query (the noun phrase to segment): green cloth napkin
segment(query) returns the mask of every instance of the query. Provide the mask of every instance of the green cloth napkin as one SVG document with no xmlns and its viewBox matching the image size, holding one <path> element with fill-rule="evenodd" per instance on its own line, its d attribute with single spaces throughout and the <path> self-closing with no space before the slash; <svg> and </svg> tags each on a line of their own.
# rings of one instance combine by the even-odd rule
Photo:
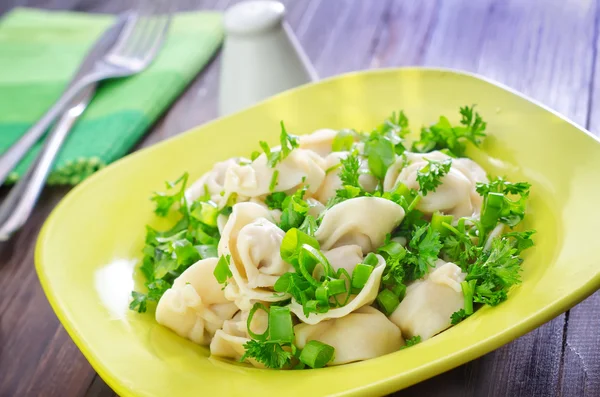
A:
<svg viewBox="0 0 600 397">
<path fill-rule="evenodd" d="M 208 12 L 179 13 L 174 17 L 168 37 L 159 55 L 147 70 L 133 77 L 106 82 L 100 86 L 91 104 L 71 132 L 60 153 L 48 180 L 48 184 L 76 184 L 100 168 L 125 155 L 208 62 L 219 47 L 223 38 L 222 18 L 220 14 Z M 10 12 L 0 22 L 0 153 L 5 152 L 58 99 L 93 43 L 115 19 L 114 16 L 86 14 L 69 12 L 54 12 L 20 8 Z M 40 149 L 42 142 L 38 142 L 10 176 L 12 183 L 22 175 Z"/>
</svg>

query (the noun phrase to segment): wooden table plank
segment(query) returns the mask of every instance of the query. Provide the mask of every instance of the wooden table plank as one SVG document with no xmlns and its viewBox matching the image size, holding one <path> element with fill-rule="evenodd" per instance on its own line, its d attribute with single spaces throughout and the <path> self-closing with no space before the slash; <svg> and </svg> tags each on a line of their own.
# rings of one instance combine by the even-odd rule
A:
<svg viewBox="0 0 600 397">
<path fill-rule="evenodd" d="M 414 65 L 457 67 L 478 72 L 512 86 L 537 99 L 596 131 L 600 131 L 600 112 L 588 113 L 593 103 L 600 104 L 600 84 L 591 76 L 600 69 L 596 55 L 598 48 L 598 2 L 593 0 L 547 1 L 509 1 L 425 0 L 421 1 L 393 0 L 374 2 L 355 0 L 332 1 L 318 0 L 300 2 L 287 0 L 289 22 L 322 77 L 368 67 Z M 34 240 L 45 217 L 65 192 L 50 188 L 31 220 L 11 244 L 0 246 L 0 395 L 82 396 L 87 388 L 87 396 L 114 396 L 111 391 L 94 373 L 58 323 L 42 293 L 33 270 L 32 249 Z M 600 395 L 598 322 L 600 298 L 595 295 L 571 311 L 516 341 L 480 359 L 401 392 L 396 395 L 468 396 L 497 395 Z M 215 117 L 219 64 L 218 59 L 204 71 L 159 122 L 141 146 L 152 144 Z M 122 1 L 74 0 L 26 1 L 16 0 L 12 4 L 41 4 L 49 8 L 68 8 L 82 11 L 120 12 L 128 6 Z M 179 2 L 183 9 L 222 9 L 232 2 L 225 0 L 202 1 L 187 0 Z M 3 2 L 0 12 L 8 8 Z M 562 361 L 563 340 L 565 353 Z"/>
<path fill-rule="evenodd" d="M 590 397 L 600 395 L 600 291 L 575 307 L 568 313 L 566 325 L 567 335 L 565 339 L 563 362 L 563 368 L 561 380 L 561 393 L 566 396 L 576 395 L 583 397 Z M 597 0 L 594 27 L 594 45 L 592 51 L 593 70 L 589 90 L 591 96 L 588 105 L 588 115 L 585 125 L 595 136 L 600 136 L 600 112 L 598 108 L 600 101 L 600 59 L 598 55 L 600 51 L 600 1 Z"/>
<path fill-rule="evenodd" d="M 593 1 L 570 3 L 531 1 L 527 2 L 509 1 L 501 2 L 487 1 L 469 2 L 447 1 L 440 8 L 434 33 L 425 54 L 424 64 L 430 66 L 444 66 L 470 70 L 504 83 L 563 113 L 578 123 L 585 123 L 589 98 L 594 31 L 595 5 Z M 563 342 L 566 316 L 562 315 L 523 337 L 467 365 L 465 369 L 453 372 L 452 380 L 463 376 L 464 384 L 455 388 L 453 394 L 438 385 L 442 383 L 435 378 L 397 395 L 410 395 L 537 396 L 559 396 L 561 379 Z M 567 396 L 578 396 L 580 390 L 572 390 Z M 570 369 L 577 374 L 582 371 L 571 365 Z M 600 370 L 596 370 L 595 379 L 600 378 Z M 469 29 L 464 28 L 465 23 L 469 23 Z"/>
</svg>

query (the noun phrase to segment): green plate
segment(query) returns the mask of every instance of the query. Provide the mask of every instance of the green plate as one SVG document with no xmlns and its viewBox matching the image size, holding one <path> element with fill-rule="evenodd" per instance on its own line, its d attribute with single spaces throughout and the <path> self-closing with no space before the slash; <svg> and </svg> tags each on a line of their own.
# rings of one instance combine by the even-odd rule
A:
<svg viewBox="0 0 600 397">
<path fill-rule="evenodd" d="M 236 114 L 215 121 L 120 160 L 73 189 L 51 214 L 40 235 L 36 250 L 36 266 L 41 283 L 59 319 L 88 360 L 106 382 L 121 396 L 281 396 L 353 395 L 389 393 L 441 373 L 484 354 L 534 329 L 593 293 L 600 284 L 600 268 L 597 264 L 597 233 L 600 216 L 597 206 L 600 201 L 600 145 L 591 134 L 546 108 L 506 88 L 476 76 L 452 71 L 412 68 L 362 72 L 337 77 L 289 91 Z M 127 310 L 130 289 L 142 281 L 134 270 L 140 260 L 146 223 L 157 224 L 149 197 L 151 192 L 164 189 L 163 181 L 175 179 L 186 170 L 196 179 L 215 162 L 235 155 L 249 155 L 260 139 L 276 144 L 282 119 L 291 133 L 304 134 L 323 127 L 369 129 L 395 110 L 404 109 L 415 132 L 444 114 L 457 121 L 458 107 L 473 103 L 488 123 L 489 137 L 481 150 L 470 153 L 490 173 L 533 183 L 527 227 L 537 229 L 536 246 L 525 254 L 523 283 L 511 291 L 508 300 L 495 308 L 483 308 L 461 324 L 415 347 L 363 362 L 317 370 L 295 371 L 262 370 L 210 358 L 208 349 L 191 343 L 155 323 L 152 312 L 140 315 Z"/>
</svg>

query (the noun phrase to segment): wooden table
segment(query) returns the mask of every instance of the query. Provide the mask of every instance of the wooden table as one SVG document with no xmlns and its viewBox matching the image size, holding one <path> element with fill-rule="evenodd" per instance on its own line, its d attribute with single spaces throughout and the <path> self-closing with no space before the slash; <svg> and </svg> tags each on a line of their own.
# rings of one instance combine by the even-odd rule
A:
<svg viewBox="0 0 600 397">
<path fill-rule="evenodd" d="M 473 71 L 506 84 L 542 102 L 595 133 L 600 133 L 600 63 L 597 55 L 600 44 L 600 0 L 317 0 L 311 1 L 286 0 L 288 19 L 321 77 L 362 69 L 414 65 L 453 67 Z M 33 251 L 36 237 L 45 217 L 68 190 L 48 188 L 29 222 L 11 241 L 0 246 L 0 396 L 110 396 L 115 395 L 96 374 L 73 343 L 53 313 L 43 293 L 34 270 Z M 595 294 L 566 313 L 515 341 L 481 358 L 401 392 L 396 396 L 600 396 L 600 294 Z M 219 63 L 217 58 L 193 83 L 185 93 L 154 127 L 141 146 L 147 146 L 215 118 Z M 1 0 L 0 14 L 17 5 L 91 12 L 121 12 L 128 6 L 121 0 Z M 233 2 L 226 0 L 179 0 L 182 9 L 224 9 Z"/>
</svg>

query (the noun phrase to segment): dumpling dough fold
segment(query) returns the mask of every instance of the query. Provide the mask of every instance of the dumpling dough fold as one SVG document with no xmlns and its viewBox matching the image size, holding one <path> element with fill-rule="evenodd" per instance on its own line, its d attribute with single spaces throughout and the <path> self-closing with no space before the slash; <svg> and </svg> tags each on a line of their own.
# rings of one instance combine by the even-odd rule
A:
<svg viewBox="0 0 600 397">
<path fill-rule="evenodd" d="M 223 198 L 221 194 L 224 190 L 225 176 L 228 168 L 233 165 L 238 166 L 240 159 L 238 158 L 232 158 L 224 161 L 215 163 L 212 169 L 197 180 L 186 190 L 185 195 L 189 203 L 196 200 L 207 193 L 212 201 L 218 204 L 220 204 Z"/>
<path fill-rule="evenodd" d="M 323 167 L 324 161 L 319 155 L 312 151 L 303 149 L 293 149 L 287 157 L 273 168 L 269 167 L 266 154 L 262 154 L 250 164 L 242 165 L 232 165 L 226 171 L 224 185 L 224 197 L 228 197 L 234 193 L 251 198 L 266 195 L 272 192 L 270 187 L 274 172 L 278 171 L 277 183 L 274 191 L 292 193 L 302 186 L 308 186 L 307 192 L 309 196 L 314 194 L 320 187 L 325 177 L 325 171 Z"/>
<path fill-rule="evenodd" d="M 219 255 L 230 255 L 230 269 L 233 275 L 225 289 L 226 298 L 233 300 L 243 310 L 252 305 L 252 301 L 261 301 L 274 302 L 288 298 L 286 294 L 275 294 L 272 288 L 277 279 L 283 274 L 294 270 L 292 266 L 281 259 L 280 254 L 281 242 L 284 236 L 284 232 L 271 222 L 269 211 L 264 207 L 258 204 L 249 202 L 235 204 L 225 226 L 218 247 Z"/>
<path fill-rule="evenodd" d="M 365 360 L 377 357 L 397 351 L 404 343 L 400 329 L 379 311 L 369 306 L 365 306 L 344 317 L 321 322 L 315 325 L 299 324 L 294 327 L 296 345 L 302 349 L 309 341 L 316 340 L 334 347 L 335 351 L 334 358 L 327 366 L 330 366 Z"/>
<path fill-rule="evenodd" d="M 332 152 L 332 147 L 333 141 L 337 135 L 338 131 L 331 129 L 319 129 L 308 135 L 303 135 L 299 137 L 299 148 L 304 149 L 310 150 L 316 153 L 322 157 L 326 156 Z"/>
<path fill-rule="evenodd" d="M 228 358 L 239 361 L 245 352 L 243 345 L 250 340 L 250 336 L 247 330 L 248 311 L 240 311 L 230 320 L 225 321 L 222 328 L 216 332 L 210 344 L 210 351 L 212 356 Z M 251 328 L 254 333 L 261 334 L 266 331 L 268 324 L 268 316 L 263 310 L 259 310 L 254 314 L 251 325 Z M 254 366 L 260 368 L 264 368 L 264 365 L 253 359 L 246 360 Z"/>
<path fill-rule="evenodd" d="M 159 301 L 155 316 L 157 322 L 171 329 L 181 336 L 201 345 L 208 345 L 215 332 L 222 327 L 224 321 L 230 319 L 237 310 L 236 305 L 226 299 L 221 286 L 214 277 L 213 272 L 218 262 L 218 258 L 207 258 L 197 262 L 184 271 L 174 282 L 172 287 L 166 291 Z"/>
<path fill-rule="evenodd" d="M 482 182 L 487 183 L 488 181 L 484 170 L 472 160 L 465 158 L 452 159 L 452 165 L 449 172 L 442 179 L 442 184 L 422 198 L 416 208 L 427 214 L 432 214 L 437 211 L 459 217 L 477 216 L 481 210 L 482 198 L 476 191 L 476 182 Z M 404 152 L 409 165 L 403 168 L 404 160 L 401 156 L 387 171 L 384 182 L 384 190 L 391 192 L 400 181 L 408 187 L 418 191 L 417 172 L 428 164 L 427 160 L 442 161 L 452 158 L 447 155 L 438 151 L 423 154 Z"/>
<path fill-rule="evenodd" d="M 390 320 L 400 327 L 406 337 L 420 336 L 423 341 L 428 339 L 451 326 L 451 317 L 454 312 L 464 308 L 464 299 L 460 284 L 467 277 L 456 264 L 439 260 L 436 263 L 436 269 L 430 272 L 425 279 L 416 281 L 407 288 L 406 295 L 394 312 L 390 315 Z"/>
<path fill-rule="evenodd" d="M 389 200 L 376 197 L 358 197 L 336 204 L 325 212 L 320 226 L 314 235 L 324 251 L 345 245 L 359 245 L 364 253 L 372 252 L 383 244 L 386 236 L 403 220 L 405 213 L 401 206 Z"/>
</svg>

